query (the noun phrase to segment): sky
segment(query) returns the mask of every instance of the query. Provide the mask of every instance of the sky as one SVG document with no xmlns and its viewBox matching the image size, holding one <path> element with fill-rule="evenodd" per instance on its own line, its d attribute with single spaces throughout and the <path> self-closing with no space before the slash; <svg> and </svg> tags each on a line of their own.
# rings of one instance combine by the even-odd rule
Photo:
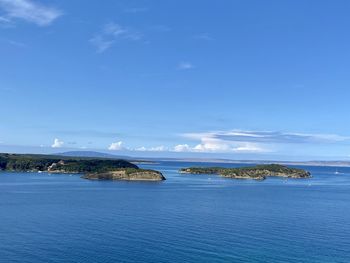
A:
<svg viewBox="0 0 350 263">
<path fill-rule="evenodd" d="M 37 153 L 55 153 L 70 150 L 92 150 L 134 156 L 175 157 L 198 157 L 242 159 L 305 160 L 350 160 L 350 33 L 350 1 L 298 0 L 220 0 L 176 0 L 106 0 L 102 1 L 62 0 L 0 0 L 0 152 Z"/>
</svg>

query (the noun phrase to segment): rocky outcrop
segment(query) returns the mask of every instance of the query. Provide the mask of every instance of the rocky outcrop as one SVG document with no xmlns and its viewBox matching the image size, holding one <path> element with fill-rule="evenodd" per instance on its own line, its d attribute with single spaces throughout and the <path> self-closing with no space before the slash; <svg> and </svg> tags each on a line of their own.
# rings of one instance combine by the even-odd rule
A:
<svg viewBox="0 0 350 263">
<path fill-rule="evenodd" d="M 160 181 L 165 180 L 165 177 L 160 172 L 152 170 L 136 169 L 131 169 L 123 169 L 101 173 L 90 173 L 82 176 L 82 178 L 92 180 L 117 180 L 138 181 Z"/>
</svg>

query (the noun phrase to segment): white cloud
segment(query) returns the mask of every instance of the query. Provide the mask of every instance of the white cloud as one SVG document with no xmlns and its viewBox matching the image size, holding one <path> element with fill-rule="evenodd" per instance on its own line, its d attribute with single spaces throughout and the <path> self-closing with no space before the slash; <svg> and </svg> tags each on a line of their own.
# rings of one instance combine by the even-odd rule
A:
<svg viewBox="0 0 350 263">
<path fill-rule="evenodd" d="M 224 139 L 219 136 L 217 136 L 219 132 L 206 132 L 202 133 L 188 133 L 181 135 L 184 137 L 192 140 L 196 140 L 200 141 L 200 143 L 192 147 L 185 144 L 185 146 L 181 145 L 179 147 L 175 147 L 173 151 L 182 152 L 196 152 L 219 153 L 248 153 L 267 152 L 271 151 L 265 147 L 267 146 L 256 143 L 244 141 L 233 141 Z"/>
<path fill-rule="evenodd" d="M 29 0 L 0 0 L 0 8 L 5 12 L 5 16 L 1 17 L 0 21 L 9 22 L 13 19 L 21 19 L 25 21 L 33 23 L 39 26 L 47 26 L 51 24 L 55 20 L 62 15 L 61 11 L 55 8 L 45 6 L 33 1 Z"/>
<path fill-rule="evenodd" d="M 208 136 L 200 138 L 200 143 L 192 146 L 188 144 L 179 144 L 173 147 L 168 147 L 163 145 L 151 147 L 147 147 L 143 146 L 136 148 L 129 148 L 124 146 L 122 141 L 112 143 L 108 148 L 109 150 L 113 150 L 117 151 L 122 150 L 128 151 L 147 152 L 177 152 L 179 153 L 184 152 L 188 152 L 219 153 L 238 153 L 236 152 L 245 153 L 250 153 L 265 152 L 269 151 L 254 143 L 234 143 L 214 138 Z"/>
<path fill-rule="evenodd" d="M 204 152 L 223 153 L 236 152 L 247 153 L 268 152 L 269 150 L 261 147 L 256 144 L 250 143 L 235 143 L 218 139 L 204 137 L 204 138 L 201 139 L 202 142 L 193 148 L 193 151 L 198 152 Z"/>
<path fill-rule="evenodd" d="M 166 147 L 162 145 L 161 146 L 151 147 L 147 148 L 143 146 L 138 148 L 134 149 L 134 151 L 140 151 L 147 152 L 145 151 L 156 152 L 161 152 L 170 150 Z"/>
<path fill-rule="evenodd" d="M 176 145 L 173 150 L 175 152 L 188 152 L 192 151 L 192 148 L 187 144 L 178 144 L 180 145 Z"/>
<path fill-rule="evenodd" d="M 207 137 L 203 137 L 201 140 L 201 143 L 197 145 L 193 148 L 194 151 L 203 152 L 229 152 L 231 148 L 230 144 L 229 144 L 224 141 Z"/>
<path fill-rule="evenodd" d="M 182 62 L 178 64 L 178 69 L 183 70 L 189 70 L 194 68 L 194 65 L 192 63 L 188 62 Z"/>
<path fill-rule="evenodd" d="M 143 146 L 142 147 L 136 148 L 135 151 L 147 151 L 147 148 Z"/>
<path fill-rule="evenodd" d="M 123 146 L 123 142 L 121 141 L 117 142 L 115 142 L 111 144 L 108 148 L 108 150 L 112 150 L 116 151 L 125 150 L 125 148 Z"/>
<path fill-rule="evenodd" d="M 131 151 L 150 152 L 160 152 L 166 151 L 170 150 L 166 147 L 162 145 L 153 147 L 147 147 L 141 146 L 143 147 L 133 148 L 125 147 L 122 141 L 118 141 L 120 142 L 115 142 L 111 144 L 108 148 L 110 150 L 116 150 L 116 151 L 120 150 Z"/>
<path fill-rule="evenodd" d="M 98 53 L 101 53 L 112 47 L 116 42 L 118 40 L 125 40 L 136 41 L 141 39 L 142 35 L 139 33 L 126 28 L 118 24 L 114 23 L 109 23 L 105 25 L 104 26 L 102 30 L 102 31 L 96 34 L 89 41 L 96 49 Z"/>
<path fill-rule="evenodd" d="M 255 152 L 255 153 L 262 152 L 267 152 L 268 150 L 262 148 L 257 146 L 258 145 L 252 144 L 247 144 L 249 143 L 242 145 L 232 149 L 233 152 L 250 153 Z"/>
<path fill-rule="evenodd" d="M 163 151 L 167 151 L 168 150 L 167 147 L 166 147 L 162 145 L 160 146 L 152 147 L 147 150 L 152 151 L 157 151 L 155 152 L 159 151 L 157 152 Z"/>
<path fill-rule="evenodd" d="M 187 144 L 180 144 L 175 146 L 172 151 L 177 152 L 193 152 L 214 153 L 236 153 L 234 152 L 246 153 L 267 152 L 267 149 L 264 149 L 255 144 L 249 143 L 235 143 L 229 142 L 222 140 L 213 138 L 209 137 L 204 137 L 200 138 L 201 141 L 202 142 L 192 147 Z"/>
<path fill-rule="evenodd" d="M 61 148 L 64 144 L 65 143 L 57 138 L 56 139 L 55 137 L 54 142 L 51 146 L 53 148 Z"/>
</svg>

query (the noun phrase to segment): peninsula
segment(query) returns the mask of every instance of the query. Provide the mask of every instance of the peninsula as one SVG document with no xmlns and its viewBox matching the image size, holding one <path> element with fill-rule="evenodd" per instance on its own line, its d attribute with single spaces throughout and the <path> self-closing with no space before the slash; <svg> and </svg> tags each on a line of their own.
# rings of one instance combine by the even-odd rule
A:
<svg viewBox="0 0 350 263">
<path fill-rule="evenodd" d="M 71 173 L 82 174 L 82 178 L 86 179 L 103 180 L 115 180 L 150 181 L 158 181 L 165 180 L 164 176 L 159 171 L 141 169 L 136 165 L 128 161 L 117 159 L 90 158 L 82 157 L 69 157 L 50 155 L 18 154 L 0 154 L 0 171 L 33 172 L 64 173 Z"/>
<path fill-rule="evenodd" d="M 275 164 L 270 164 L 268 165 L 259 165 L 248 167 L 233 168 L 213 167 L 193 167 L 180 169 L 180 173 L 197 174 L 216 174 L 224 177 L 236 179 L 246 179 L 263 180 L 267 177 L 272 177 L 299 178 L 308 178 L 312 176 L 309 172 L 302 169 L 292 168 L 286 166 Z"/>
</svg>

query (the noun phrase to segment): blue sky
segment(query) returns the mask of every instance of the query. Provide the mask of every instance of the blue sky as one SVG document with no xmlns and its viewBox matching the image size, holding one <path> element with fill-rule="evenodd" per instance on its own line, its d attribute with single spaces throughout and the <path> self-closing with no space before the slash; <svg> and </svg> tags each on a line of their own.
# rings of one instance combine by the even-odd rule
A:
<svg viewBox="0 0 350 263">
<path fill-rule="evenodd" d="M 288 160 L 337 159 L 348 160 L 350 156 L 349 100 L 350 96 L 350 33 L 349 1 L 278 1 L 229 0 L 217 1 L 169 1 L 136 1 L 0 0 L 0 109 L 2 113 L 0 128 L 0 151 L 50 153 L 74 149 L 96 150 L 137 156 L 218 157 L 237 159 L 283 159 Z"/>
</svg>

